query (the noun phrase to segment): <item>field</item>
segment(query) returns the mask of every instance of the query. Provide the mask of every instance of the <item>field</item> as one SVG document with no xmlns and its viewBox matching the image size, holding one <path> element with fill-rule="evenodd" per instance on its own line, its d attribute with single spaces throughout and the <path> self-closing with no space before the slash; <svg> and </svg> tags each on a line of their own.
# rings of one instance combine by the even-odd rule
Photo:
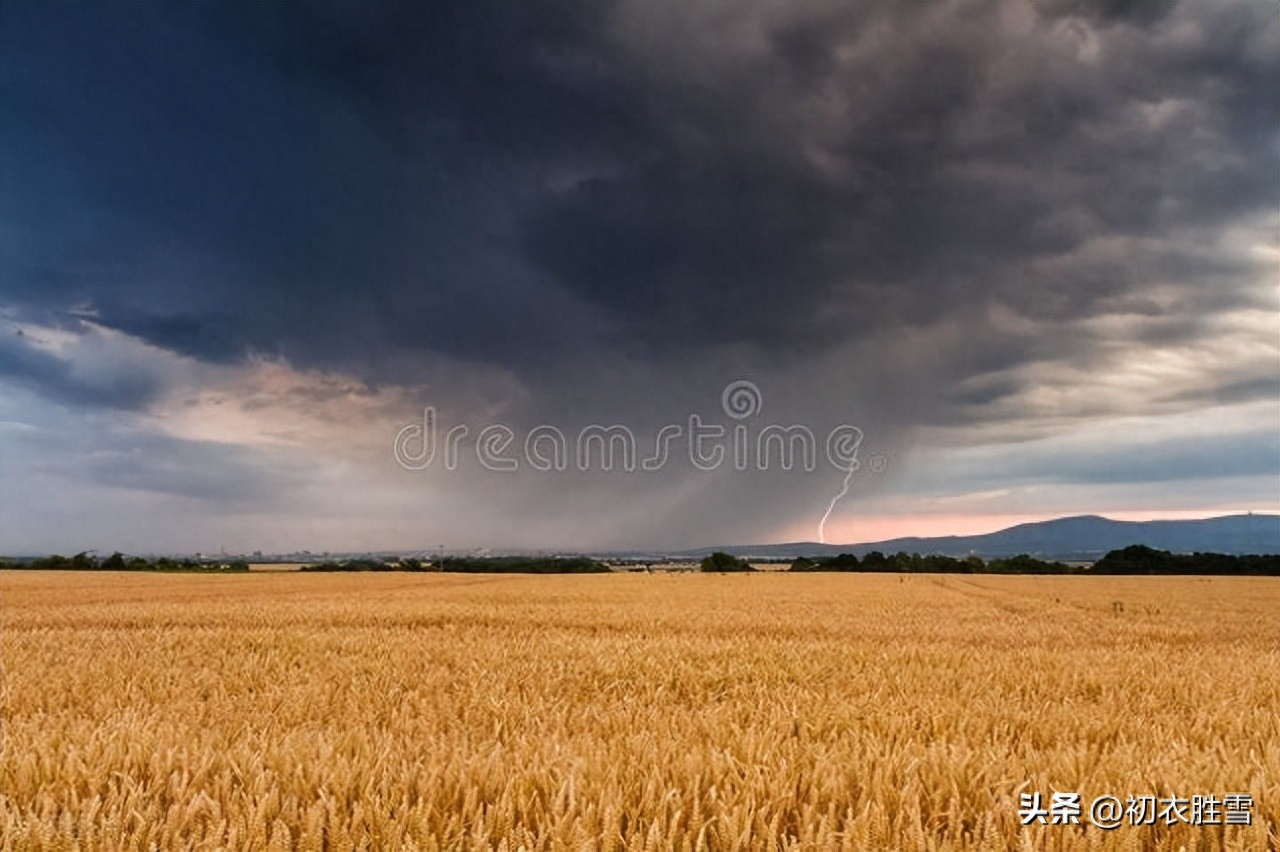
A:
<svg viewBox="0 0 1280 852">
<path fill-rule="evenodd" d="M 0 763 L 0 849 L 699 849 L 1275 849 L 1280 843 L 1280 584 L 1271 578 L 1129 578 L 849 575 L 700 575 L 500 576 L 255 573 L 229 576 L 30 572 L 0 572 L 0 659 L 3 663 L 3 735 Z M 1251 794 L 1251 826 L 1121 826 L 1109 832 L 1088 824 L 1088 805 L 1098 795 L 1213 796 Z M 1081 792 L 1083 825 L 1020 825 L 1020 793 Z"/>
</svg>

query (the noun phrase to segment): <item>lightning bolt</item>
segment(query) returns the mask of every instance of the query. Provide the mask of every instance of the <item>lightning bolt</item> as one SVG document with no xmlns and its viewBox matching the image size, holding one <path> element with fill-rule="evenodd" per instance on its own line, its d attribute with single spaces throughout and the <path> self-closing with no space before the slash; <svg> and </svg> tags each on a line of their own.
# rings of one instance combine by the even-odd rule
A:
<svg viewBox="0 0 1280 852">
<path fill-rule="evenodd" d="M 819 543 L 825 544 L 825 525 L 836 505 L 848 492 L 850 487 L 851 478 L 857 467 L 856 463 L 849 466 L 843 479 L 842 486 L 840 490 L 831 500 L 818 526 L 818 537 Z"/>
</svg>

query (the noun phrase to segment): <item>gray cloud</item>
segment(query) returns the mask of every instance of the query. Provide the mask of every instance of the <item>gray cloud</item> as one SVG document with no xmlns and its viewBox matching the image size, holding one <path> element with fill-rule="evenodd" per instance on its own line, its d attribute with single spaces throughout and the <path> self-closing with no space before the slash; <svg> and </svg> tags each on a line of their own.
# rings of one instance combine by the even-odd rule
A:
<svg viewBox="0 0 1280 852">
<path fill-rule="evenodd" d="M 90 344 L 76 361 L 37 346 L 20 329 L 0 327 L 0 379 L 35 390 L 57 400 L 74 406 L 102 407 L 134 410 L 142 408 L 156 397 L 162 387 L 160 377 L 118 357 L 108 349 Z"/>
<path fill-rule="evenodd" d="M 300 471 L 261 451 L 210 441 L 190 441 L 145 434 L 125 436 L 110 447 L 99 446 L 84 458 L 80 474 L 98 485 L 153 494 L 190 498 L 215 506 L 221 511 L 258 507 L 275 508 L 289 491 L 306 481 Z"/>
<path fill-rule="evenodd" d="M 376 371 L 378 351 L 427 348 L 518 366 L 564 337 L 600 346 L 590 323 L 604 316 L 621 347 L 732 345 L 804 349 L 946 317 L 967 304 L 996 301 L 1047 322 L 1088 316 L 1162 278 L 1191 291 L 1213 283 L 1217 308 L 1237 303 L 1255 271 L 1226 256 L 1189 268 L 1179 240 L 1274 208 L 1280 175 L 1275 149 L 1276 14 L 1267 6 L 1158 8 L 1053 6 L 1017 25 L 997 6 L 950 9 L 924 5 L 762 7 L 733 13 L 753 24 L 710 31 L 699 11 L 594 4 L 521 7 L 432 5 L 355 10 L 336 6 L 178 11 L 23 11 L 7 29 L 15 42 L 8 83 L 27 119 L 8 156 L 33 168 L 12 179 L 14 205 L 47 186 L 52 169 L 77 167 L 101 216 L 123 215 L 130 231 L 95 220 L 89 234 L 45 234 L 95 256 L 95 237 L 114 244 L 115 274 L 91 281 L 64 267 L 61 283 L 38 271 L 57 264 L 36 252 L 16 288 L 100 302 L 106 322 L 203 357 L 224 357 L 246 347 Z M 132 60 L 94 50 L 70 68 L 50 69 L 32 55 L 43 39 L 96 40 L 102 26 L 135 45 Z M 35 111 L 32 76 L 48 70 L 39 92 L 73 134 L 95 129 L 110 144 L 70 149 L 65 135 L 44 153 L 54 119 Z M 341 343 L 345 331 L 363 338 L 376 327 L 375 356 L 356 357 Z M 1149 239 L 1118 256 L 1091 252 L 1091 239 Z M 171 87 L 151 79 L 160 69 L 178 78 Z M 163 256 L 174 247 L 184 256 L 179 267 Z"/>
<path fill-rule="evenodd" d="M 1097 484 L 1106 485 L 1124 483 L 1168 483 L 1232 477 L 1268 477 L 1280 482 L 1280 435 L 1262 432 L 1166 440 L 1156 443 L 1140 443 L 1127 439 L 1120 446 L 1060 449 L 1052 454 L 1029 453 L 1022 459 L 1008 463 L 990 472 L 990 479 Z"/>
<path fill-rule="evenodd" d="M 637 2 L 104 6 L 13 5 L 0 32 L 0 93 L 10 117 L 0 145 L 0 308 L 12 319 L 74 330 L 77 314 L 200 362 L 233 365 L 257 355 L 348 375 L 368 386 L 423 388 L 423 402 L 457 410 L 464 399 L 489 401 L 473 418 L 501 417 L 514 426 L 623 421 L 642 431 L 710 405 L 727 380 L 747 376 L 767 387 L 771 416 L 818 425 L 853 419 L 884 452 L 907 449 L 922 429 L 952 429 L 956 442 L 1067 430 L 1097 418 L 1274 400 L 1280 367 L 1244 313 L 1275 314 L 1275 230 L 1280 191 L 1280 9 L 1274 4 L 1062 3 L 664 4 Z M 466 486 L 480 502 L 519 517 L 534 502 L 551 514 L 646 505 L 652 530 L 757 530 L 762 518 L 806 518 L 813 484 L 782 478 L 696 482 L 675 475 L 638 484 L 574 479 Z M 79 406 L 145 410 L 167 382 L 136 361 L 89 372 L 11 338 L 0 341 L 0 379 Z M 1196 376 L 1177 374 L 1072 397 L 1062 383 L 1130 374 L 1133 363 L 1238 345 L 1247 356 L 1204 358 Z M 203 462 L 177 453 L 174 471 Z"/>
</svg>

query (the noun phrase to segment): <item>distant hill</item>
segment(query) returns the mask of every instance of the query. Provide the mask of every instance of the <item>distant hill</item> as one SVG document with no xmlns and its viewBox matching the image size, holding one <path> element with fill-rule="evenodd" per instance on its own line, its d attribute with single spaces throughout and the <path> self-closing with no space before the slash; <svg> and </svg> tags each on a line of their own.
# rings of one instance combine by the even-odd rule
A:
<svg viewBox="0 0 1280 852">
<path fill-rule="evenodd" d="M 861 556 L 873 550 L 885 553 L 906 552 L 924 555 L 939 554 L 958 557 L 973 554 L 986 558 L 1027 554 L 1041 558 L 1071 561 L 1096 560 L 1110 551 L 1136 544 L 1177 553 L 1207 552 L 1229 554 L 1280 554 L 1280 515 L 1250 514 L 1193 520 L 1119 521 L 1093 515 L 1068 517 L 1017 525 L 992 533 L 966 536 L 910 537 L 856 544 L 834 545 L 809 542 L 748 546 L 720 546 L 692 551 L 679 555 L 696 560 L 717 550 L 755 558 L 819 557 L 850 553 Z"/>
</svg>

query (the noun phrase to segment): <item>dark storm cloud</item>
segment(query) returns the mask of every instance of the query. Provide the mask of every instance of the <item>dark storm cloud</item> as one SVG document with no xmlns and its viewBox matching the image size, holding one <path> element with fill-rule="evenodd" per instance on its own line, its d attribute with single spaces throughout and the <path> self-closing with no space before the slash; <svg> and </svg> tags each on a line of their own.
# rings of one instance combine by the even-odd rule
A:
<svg viewBox="0 0 1280 852">
<path fill-rule="evenodd" d="M 1013 393 L 1006 377 L 956 391 L 954 384 L 1031 360 L 1079 358 L 1092 339 L 1042 339 L 1052 325 L 1130 309 L 1158 284 L 1205 317 L 1256 301 L 1259 265 L 1206 243 L 1277 206 L 1280 14 L 1274 4 L 1061 3 L 1016 8 L 1010 4 L 535 4 L 7 5 L 0 33 L 0 89 L 9 117 L 0 150 L 0 251 L 10 272 L 0 293 L 18 316 L 37 317 L 88 305 L 104 324 L 201 359 L 227 361 L 252 351 L 354 372 L 371 381 L 420 381 L 415 356 L 429 352 L 550 377 L 567 361 L 619 353 L 642 360 L 730 346 L 771 363 L 957 318 L 968 332 L 917 394 L 955 399 L 965 412 Z M 1134 346 L 1211 333 L 1181 312 Z M 1013 331 L 990 320 L 993 305 L 1041 326 Z M 928 420 L 953 416 L 943 401 Z"/>
<path fill-rule="evenodd" d="M 970 7 L 950 15 L 924 4 L 866 4 L 800 24 L 778 23 L 771 55 L 737 52 L 698 83 L 653 73 L 646 97 L 659 102 L 644 155 L 560 197 L 548 198 L 528 230 L 532 254 L 568 286 L 629 319 L 634 333 L 678 345 L 693 340 L 742 340 L 776 346 L 817 335 L 830 339 L 908 324 L 925 324 L 976 304 L 1000 302 L 1033 319 L 1059 322 L 1103 313 L 1106 302 L 1163 280 L 1213 291 L 1217 309 L 1239 302 L 1243 270 L 1177 268 L 1185 253 L 1167 238 L 1197 228 L 1217 229 L 1244 215 L 1274 210 L 1280 178 L 1275 150 L 1277 50 L 1248 47 L 1260 27 L 1276 31 L 1276 10 L 1248 6 L 1200 23 L 1192 46 L 1163 45 L 1157 33 L 1092 29 L 1088 18 L 1041 20 L 1021 39 L 1012 38 Z M 1072 254 L 1099 237 L 1161 241 L 1109 255 Z M 698 42 L 675 39 L 670 51 L 695 51 Z M 1171 110 L 1163 126 L 1147 113 Z M 842 50 L 854 51 L 855 60 L 836 60 Z M 1096 50 L 1088 62 L 1073 52 Z"/>
<path fill-rule="evenodd" d="M 512 50 L 524 13 L 506 16 L 493 6 L 156 7 L 144 6 L 13 7 L 5 13 L 3 92 L 15 115 L 4 143 L 5 252 L 16 275 L 5 285 L 6 295 L 31 314 L 92 302 L 103 322 L 192 354 L 220 358 L 251 349 L 344 367 L 353 350 L 437 349 L 483 360 L 525 354 L 550 342 L 536 333 L 499 335 L 501 349 L 484 339 L 544 306 L 531 302 L 529 274 L 499 261 L 503 208 L 522 188 L 525 149 L 542 150 L 575 133 L 573 96 L 523 71 L 539 42 Z M 552 293 L 545 321 L 574 312 Z M 367 373 L 379 364 L 373 358 L 353 366 Z"/>
<path fill-rule="evenodd" d="M 235 317 L 213 313 L 202 315 L 176 314 L 159 316 L 121 310 L 110 317 L 112 327 L 127 334 L 143 339 L 161 348 L 188 354 L 202 360 L 218 363 L 237 361 L 244 353 L 245 342 L 241 337 L 240 324 Z"/>
<path fill-rule="evenodd" d="M 1170 13 L 1176 5 L 1176 0 L 1050 0 L 1041 5 L 1049 14 L 1086 18 L 1103 25 L 1125 24 L 1147 26 L 1158 23 Z"/>
</svg>

